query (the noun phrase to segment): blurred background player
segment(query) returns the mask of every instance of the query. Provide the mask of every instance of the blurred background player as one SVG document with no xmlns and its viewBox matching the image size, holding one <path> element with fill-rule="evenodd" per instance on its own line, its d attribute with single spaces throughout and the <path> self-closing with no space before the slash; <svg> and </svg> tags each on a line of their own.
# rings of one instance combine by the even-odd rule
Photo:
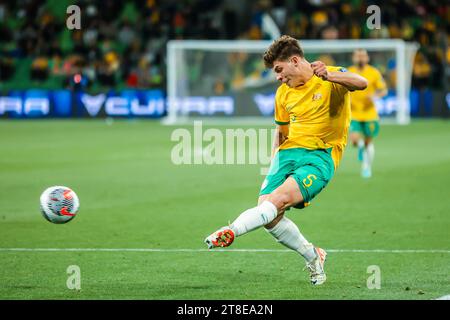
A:
<svg viewBox="0 0 450 320">
<path fill-rule="evenodd" d="M 360 75 L 368 80 L 368 85 L 365 90 L 355 91 L 351 93 L 351 101 L 352 119 L 350 129 L 350 138 L 353 145 L 358 147 L 358 159 L 362 161 L 361 174 L 363 178 L 370 178 L 372 175 L 372 164 L 374 159 L 375 151 L 373 140 L 378 134 L 379 130 L 379 118 L 374 100 L 382 97 L 387 94 L 387 89 L 386 84 L 380 72 L 373 66 L 369 65 L 369 56 L 366 50 L 362 49 L 358 49 L 354 51 L 352 59 L 354 65 L 349 68 L 349 71 Z"/>
</svg>

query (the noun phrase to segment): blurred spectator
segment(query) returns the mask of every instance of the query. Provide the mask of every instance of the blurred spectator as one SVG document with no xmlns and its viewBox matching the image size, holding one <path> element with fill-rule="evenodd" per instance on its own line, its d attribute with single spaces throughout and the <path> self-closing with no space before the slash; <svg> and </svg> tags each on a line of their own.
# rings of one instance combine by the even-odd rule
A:
<svg viewBox="0 0 450 320">
<path fill-rule="evenodd" d="M 8 81 L 13 76 L 14 70 L 14 63 L 12 58 L 0 58 L 0 81 Z"/>
<path fill-rule="evenodd" d="M 339 31 L 334 26 L 330 25 L 331 26 L 326 26 L 321 32 L 321 38 L 327 40 L 334 40 L 339 38 Z"/>
<path fill-rule="evenodd" d="M 422 52 L 419 51 L 416 55 L 413 66 L 413 73 L 412 86 L 420 89 L 425 87 L 427 86 L 429 82 L 429 78 L 431 74 L 431 66 Z"/>
<path fill-rule="evenodd" d="M 336 62 L 331 55 L 327 54 L 323 54 L 319 56 L 317 60 L 324 62 L 326 65 L 335 66 L 336 64 Z"/>
<path fill-rule="evenodd" d="M 128 46 L 135 40 L 136 36 L 136 32 L 131 25 L 127 18 L 122 24 L 122 25 L 119 32 L 118 37 L 119 42 L 123 45 Z"/>
<path fill-rule="evenodd" d="M 104 86 L 110 87 L 114 87 L 116 85 L 116 81 L 114 71 L 111 67 L 106 60 L 99 62 L 99 64 L 97 70 L 97 78 L 100 84 Z"/>
<path fill-rule="evenodd" d="M 149 60 L 145 57 L 142 57 L 139 61 L 138 66 L 138 70 L 136 75 L 137 77 L 137 85 L 140 87 L 149 87 L 152 81 L 151 80 L 150 64 Z"/>
<path fill-rule="evenodd" d="M 30 74 L 30 78 L 33 80 L 43 81 L 47 79 L 49 74 L 49 63 L 47 58 L 42 56 L 40 56 L 33 60 L 31 67 Z"/>
</svg>

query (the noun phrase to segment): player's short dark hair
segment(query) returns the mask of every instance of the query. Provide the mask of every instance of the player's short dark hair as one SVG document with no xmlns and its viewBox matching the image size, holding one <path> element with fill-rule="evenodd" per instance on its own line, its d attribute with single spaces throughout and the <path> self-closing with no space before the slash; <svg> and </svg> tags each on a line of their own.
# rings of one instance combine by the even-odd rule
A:
<svg viewBox="0 0 450 320">
<path fill-rule="evenodd" d="M 304 57 L 304 53 L 299 43 L 296 39 L 292 37 L 287 35 L 283 35 L 273 42 L 263 56 L 264 62 L 266 68 L 273 68 L 273 64 L 275 60 L 283 61 L 287 61 L 291 56 L 297 55 L 303 58 Z"/>
</svg>

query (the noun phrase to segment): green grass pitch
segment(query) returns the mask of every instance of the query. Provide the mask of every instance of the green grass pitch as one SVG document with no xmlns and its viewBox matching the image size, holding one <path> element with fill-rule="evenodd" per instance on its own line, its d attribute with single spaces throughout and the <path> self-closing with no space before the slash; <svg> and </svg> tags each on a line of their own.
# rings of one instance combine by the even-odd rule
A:
<svg viewBox="0 0 450 320">
<path fill-rule="evenodd" d="M 237 239 L 230 249 L 272 249 L 264 252 L 182 251 L 164 249 L 205 249 L 203 242 L 205 236 L 232 220 L 242 211 L 255 205 L 262 178 L 259 165 L 173 165 L 170 156 L 175 143 L 169 140 L 174 127 L 165 127 L 154 121 L 114 121 L 111 125 L 101 120 L 40 120 L 36 121 L 0 121 L 0 299 L 222 299 L 406 299 L 433 299 L 450 294 L 450 122 L 437 120 L 415 121 L 409 126 L 382 125 L 376 143 L 376 156 L 372 180 L 360 179 L 356 150 L 348 145 L 340 168 L 330 183 L 307 209 L 289 211 L 288 216 L 297 223 L 306 237 L 315 244 L 331 251 L 326 264 L 328 280 L 322 287 L 310 286 L 302 257 L 285 249 L 263 230 L 258 230 Z M 50 185 L 66 185 L 77 191 L 81 204 L 79 215 L 67 225 L 55 225 L 44 220 L 39 211 L 39 195 Z M 8 251 L 7 248 L 151 248 L 163 251 Z M 66 271 L 69 265 L 78 265 L 81 271 L 81 290 L 69 290 L 65 284 L 69 276 Z M 381 289 L 367 289 L 367 280 L 371 275 L 366 269 L 373 265 L 379 266 L 381 273 Z M 391 250 L 421 250 L 409 252 Z"/>
</svg>

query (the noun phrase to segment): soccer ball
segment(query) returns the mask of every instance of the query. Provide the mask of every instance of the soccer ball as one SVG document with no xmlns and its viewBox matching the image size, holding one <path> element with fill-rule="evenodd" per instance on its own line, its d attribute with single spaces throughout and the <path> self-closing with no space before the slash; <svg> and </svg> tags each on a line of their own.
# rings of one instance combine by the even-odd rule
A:
<svg viewBox="0 0 450 320">
<path fill-rule="evenodd" d="M 53 186 L 46 189 L 41 195 L 40 200 L 40 204 L 41 212 L 45 219 L 52 223 L 59 224 L 66 223 L 70 221 L 74 218 L 77 213 L 79 209 L 79 200 L 75 192 L 69 188 L 64 186 Z"/>
</svg>

